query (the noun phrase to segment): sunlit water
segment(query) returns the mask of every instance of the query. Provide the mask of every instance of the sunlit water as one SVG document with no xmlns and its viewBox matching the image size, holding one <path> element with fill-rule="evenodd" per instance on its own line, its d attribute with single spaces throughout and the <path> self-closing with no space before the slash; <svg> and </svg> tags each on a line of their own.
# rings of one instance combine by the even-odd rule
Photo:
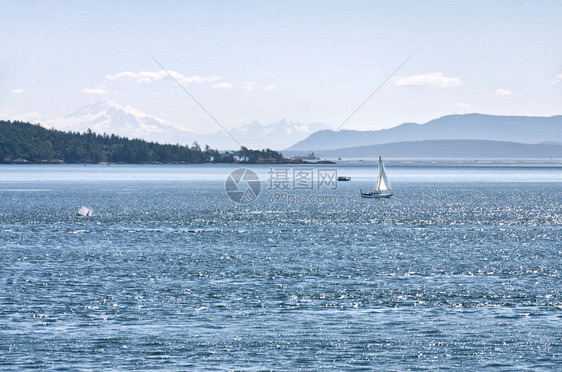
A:
<svg viewBox="0 0 562 372">
<path fill-rule="evenodd" d="M 388 161 L 387 172 L 396 195 L 385 201 L 360 198 L 359 189 L 371 189 L 376 171 L 372 163 L 337 165 L 338 175 L 352 176 L 352 182 L 339 183 L 336 190 L 322 190 L 323 195 L 336 196 L 326 202 L 270 202 L 268 186 L 269 166 L 252 167 L 263 181 L 260 197 L 249 205 L 234 204 L 224 192 L 224 180 L 236 166 L 0 166 L 0 367 L 51 369 L 255 369 L 395 369 L 558 369 L 562 362 L 562 166 L 558 163 L 417 163 Z M 75 216 L 81 206 L 91 207 L 93 217 Z M 321 191 L 288 191 L 288 195 L 314 195 Z"/>
</svg>

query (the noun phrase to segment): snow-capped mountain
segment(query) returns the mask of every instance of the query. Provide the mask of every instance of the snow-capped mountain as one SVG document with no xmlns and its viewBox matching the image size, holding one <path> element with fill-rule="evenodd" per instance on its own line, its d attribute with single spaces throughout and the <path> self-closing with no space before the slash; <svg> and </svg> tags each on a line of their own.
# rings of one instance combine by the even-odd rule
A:
<svg viewBox="0 0 562 372">
<path fill-rule="evenodd" d="M 110 134 L 114 134 L 131 138 L 138 138 L 165 143 L 191 143 L 197 138 L 198 134 L 187 130 L 180 125 L 146 114 L 129 106 L 120 105 L 110 100 L 105 99 L 81 108 L 63 118 L 45 121 L 45 126 L 67 131 L 73 131 L 84 132 L 90 129 L 94 132 L 101 134 L 105 133 Z"/>
<path fill-rule="evenodd" d="M 187 130 L 182 125 L 155 117 L 128 106 L 121 105 L 109 100 L 104 99 L 75 111 L 63 118 L 45 121 L 44 126 L 49 128 L 53 127 L 60 130 L 84 132 L 90 129 L 96 133 L 115 134 L 131 138 L 137 138 L 164 143 L 192 144 L 195 140 L 202 146 L 206 144 L 214 148 L 223 149 L 237 149 L 238 145 L 225 133 L 221 130 L 211 134 L 203 134 Z M 315 131 L 332 128 L 320 123 L 314 123 L 306 125 L 283 119 L 278 122 L 265 125 L 255 121 L 249 124 L 236 128 L 229 129 L 230 133 L 240 144 L 249 148 L 259 149 L 268 147 L 277 150 L 286 148 L 306 138 Z"/>
<path fill-rule="evenodd" d="M 278 122 L 265 125 L 255 121 L 249 124 L 231 130 L 231 134 L 240 142 L 246 146 L 252 148 L 258 148 L 269 147 L 276 150 L 283 149 L 299 141 L 299 137 L 303 139 L 316 131 L 331 128 L 321 123 L 313 123 L 306 125 L 288 120 L 289 119 L 283 119 Z"/>
</svg>

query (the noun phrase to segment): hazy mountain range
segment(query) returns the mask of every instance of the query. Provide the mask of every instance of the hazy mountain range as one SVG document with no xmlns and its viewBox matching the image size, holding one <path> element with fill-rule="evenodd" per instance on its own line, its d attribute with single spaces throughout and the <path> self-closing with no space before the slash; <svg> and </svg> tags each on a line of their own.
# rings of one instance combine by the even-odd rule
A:
<svg viewBox="0 0 562 372">
<path fill-rule="evenodd" d="M 168 121 L 142 112 L 130 106 L 121 105 L 109 100 L 101 100 L 93 104 L 84 107 L 64 117 L 45 121 L 42 126 L 68 131 L 86 132 L 90 128 L 93 132 L 100 133 L 115 134 L 131 138 L 141 138 L 146 140 L 167 143 L 192 144 L 195 140 L 201 145 L 207 144 L 213 148 L 222 149 L 238 149 L 238 145 L 225 133 L 219 129 L 214 133 L 208 134 L 197 133 L 186 129 L 181 124 Z M 318 130 L 324 130 L 330 127 L 320 123 L 314 123 L 305 125 L 285 119 L 278 122 L 265 125 L 256 121 L 238 128 L 229 129 L 230 133 L 244 146 L 255 149 L 269 148 L 279 150 L 287 147 L 307 137 Z"/>
<path fill-rule="evenodd" d="M 562 144 L 552 143 L 529 144 L 514 142 L 479 140 L 427 140 L 423 141 L 414 141 L 390 143 L 330 150 L 320 150 L 315 153 L 321 158 L 376 158 L 380 156 L 388 158 L 562 158 Z M 290 151 L 283 151 L 285 156 L 296 155 Z"/>
<path fill-rule="evenodd" d="M 335 133 L 324 124 L 314 123 L 305 125 L 285 119 L 265 125 L 256 121 L 240 127 L 229 129 L 232 135 L 244 146 L 256 149 L 267 148 L 282 149 L 285 156 L 301 155 L 315 150 L 329 137 L 328 141 L 315 154 L 320 157 L 370 158 L 379 156 L 404 158 L 411 157 L 481 157 L 545 158 L 562 157 L 562 116 L 542 117 L 498 116 L 479 114 L 445 116 L 423 124 L 407 123 L 388 129 L 371 131 L 343 130 Z M 192 144 L 195 140 L 201 145 L 207 144 L 216 149 L 237 149 L 238 145 L 222 130 L 209 134 L 197 133 L 186 129 L 180 124 L 164 120 L 144 113 L 129 106 L 121 105 L 109 100 L 102 100 L 77 110 L 65 117 L 44 122 L 45 127 L 73 131 L 84 132 L 90 129 L 95 132 L 113 134 L 163 143 Z"/>
<path fill-rule="evenodd" d="M 307 138 L 286 149 L 287 152 L 299 151 L 303 152 L 316 150 L 329 136 L 334 135 L 322 146 L 322 150 L 329 150 L 372 145 L 411 141 L 438 140 L 480 140 L 531 143 L 538 143 L 548 141 L 562 141 L 562 116 L 542 117 L 500 116 L 477 114 L 468 114 L 464 115 L 451 115 L 442 117 L 423 124 L 407 123 L 388 129 L 372 131 L 365 131 L 343 130 L 334 134 L 332 130 L 324 130 L 316 132 Z M 435 146 L 444 144 L 442 143 L 434 143 Z"/>
</svg>

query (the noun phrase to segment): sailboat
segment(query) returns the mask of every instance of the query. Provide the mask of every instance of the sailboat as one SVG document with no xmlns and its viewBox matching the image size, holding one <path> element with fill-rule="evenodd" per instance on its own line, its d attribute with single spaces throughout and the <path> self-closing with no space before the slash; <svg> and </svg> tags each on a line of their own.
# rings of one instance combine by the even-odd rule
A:
<svg viewBox="0 0 562 372">
<path fill-rule="evenodd" d="M 378 172 L 377 183 L 375 191 L 371 192 L 366 192 L 364 193 L 361 189 L 361 196 L 364 198 L 374 198 L 378 199 L 385 198 L 390 198 L 393 194 L 391 187 L 386 175 L 384 164 L 381 157 L 379 157 L 379 163 Z"/>
</svg>

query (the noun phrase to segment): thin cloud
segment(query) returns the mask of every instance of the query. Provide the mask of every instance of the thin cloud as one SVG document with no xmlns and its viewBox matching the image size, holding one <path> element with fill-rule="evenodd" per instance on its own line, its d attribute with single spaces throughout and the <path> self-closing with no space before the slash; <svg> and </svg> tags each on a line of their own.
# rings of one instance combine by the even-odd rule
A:
<svg viewBox="0 0 562 372">
<path fill-rule="evenodd" d="M 550 82 L 551 85 L 557 84 L 560 81 L 562 81 L 562 74 L 558 74 L 553 81 Z"/>
<path fill-rule="evenodd" d="M 86 88 L 81 90 L 81 92 L 87 94 L 100 95 L 104 95 L 108 93 L 108 92 L 105 86 L 101 85 L 90 88 Z"/>
<path fill-rule="evenodd" d="M 459 102 L 455 103 L 455 105 L 457 108 L 468 108 L 472 105 L 471 104 L 464 102 Z"/>
<path fill-rule="evenodd" d="M 25 90 L 23 89 L 15 89 L 11 90 L 11 93 L 16 94 L 21 94 L 25 93 Z"/>
<path fill-rule="evenodd" d="M 17 113 L 12 109 L 6 108 L 0 109 L 0 120 L 6 120 L 19 121 L 35 123 L 42 121 L 42 115 L 36 112 L 31 112 Z"/>
<path fill-rule="evenodd" d="M 399 76 L 393 79 L 396 86 L 428 86 L 434 88 L 440 88 L 457 87 L 465 85 L 460 79 L 452 77 L 448 77 L 444 76 L 442 72 L 434 72 L 436 73 L 431 73 L 409 76 Z"/>
<path fill-rule="evenodd" d="M 275 85 L 271 84 L 264 87 L 266 88 L 263 88 L 267 91 L 270 91 L 275 89 L 276 87 Z"/>
<path fill-rule="evenodd" d="M 215 89 L 230 89 L 234 86 L 233 85 L 227 82 L 222 82 L 212 85 L 212 88 Z"/>
<path fill-rule="evenodd" d="M 106 75 L 106 78 L 110 80 L 126 80 L 141 83 L 151 83 L 165 79 L 170 77 L 164 69 L 156 72 L 144 71 L 137 72 L 127 71 L 120 72 L 113 75 Z M 181 83 L 194 83 L 213 82 L 219 80 L 219 77 L 214 76 L 212 77 L 203 77 L 195 75 L 193 76 L 187 76 L 178 72 L 169 70 L 169 72 L 172 77 Z"/>
<path fill-rule="evenodd" d="M 242 85 L 243 89 L 248 91 L 252 91 L 255 90 L 255 83 L 253 82 L 244 82 Z"/>
<path fill-rule="evenodd" d="M 514 92 L 510 90 L 506 89 L 503 89 L 501 88 L 496 90 L 495 95 L 500 96 L 510 96 L 514 94 Z"/>
</svg>

